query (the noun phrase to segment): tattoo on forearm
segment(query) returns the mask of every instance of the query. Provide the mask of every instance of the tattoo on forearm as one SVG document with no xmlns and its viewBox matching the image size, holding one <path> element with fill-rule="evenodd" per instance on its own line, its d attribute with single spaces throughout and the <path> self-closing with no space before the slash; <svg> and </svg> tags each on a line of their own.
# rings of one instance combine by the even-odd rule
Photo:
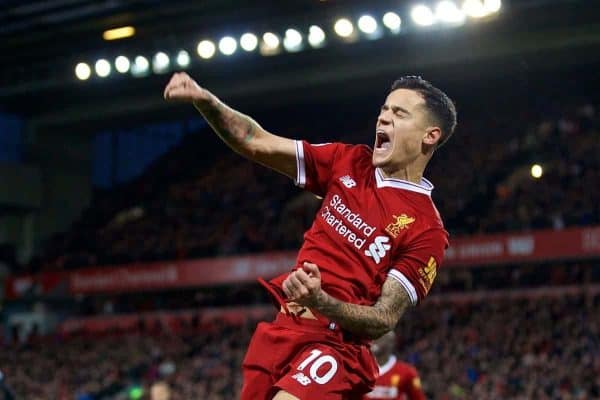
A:
<svg viewBox="0 0 600 400">
<path fill-rule="evenodd" d="M 243 151 L 243 144 L 249 142 L 255 137 L 257 128 L 257 123 L 249 117 L 239 112 L 232 109 L 217 99 L 209 104 L 200 104 L 196 106 L 213 129 L 224 142 L 235 150 L 239 151 Z"/>
<path fill-rule="evenodd" d="M 394 328 L 400 318 L 410 303 L 410 299 L 405 289 L 394 279 L 388 277 L 383 286 L 381 295 L 377 302 L 372 306 L 365 306 L 348 303 L 340 301 L 326 294 L 317 308 L 318 311 L 327 317 L 335 321 L 343 328 L 356 335 L 373 339 L 377 338 Z"/>
</svg>

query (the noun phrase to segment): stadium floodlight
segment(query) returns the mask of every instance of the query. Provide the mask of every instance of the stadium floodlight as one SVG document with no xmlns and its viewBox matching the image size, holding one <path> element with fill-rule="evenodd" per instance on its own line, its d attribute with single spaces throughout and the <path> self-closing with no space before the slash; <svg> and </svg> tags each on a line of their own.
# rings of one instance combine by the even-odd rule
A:
<svg viewBox="0 0 600 400">
<path fill-rule="evenodd" d="M 177 65 L 183 68 L 187 68 L 189 65 L 191 60 L 188 52 L 184 50 L 181 50 L 177 53 L 176 60 Z"/>
<path fill-rule="evenodd" d="M 162 52 L 157 52 L 153 58 L 152 65 L 153 72 L 158 73 L 163 73 L 167 71 L 169 67 L 170 63 L 170 59 L 168 55 L 166 53 Z"/>
<path fill-rule="evenodd" d="M 396 33 L 400 32 L 401 24 L 401 19 L 399 15 L 393 12 L 387 12 L 383 17 L 383 23 L 392 33 Z"/>
<path fill-rule="evenodd" d="M 364 33 L 369 35 L 373 34 L 377 31 L 378 25 L 376 19 L 369 15 L 362 15 L 358 20 L 358 26 L 360 30 Z"/>
<path fill-rule="evenodd" d="M 277 54 L 280 52 L 280 44 L 281 42 L 279 37 L 275 33 L 269 32 L 263 33 L 262 39 L 259 50 L 262 55 L 269 56 Z"/>
<path fill-rule="evenodd" d="M 538 179 L 542 177 L 543 173 L 543 169 L 541 165 L 537 164 L 533 164 L 531 167 L 530 172 L 531 176 L 536 179 Z"/>
<path fill-rule="evenodd" d="M 130 62 L 128 58 L 122 55 L 119 56 L 115 58 L 115 69 L 120 73 L 126 73 L 129 71 L 130 67 Z"/>
<path fill-rule="evenodd" d="M 323 46 L 325 41 L 325 33 L 322 28 L 316 25 L 312 25 L 309 29 L 308 41 L 311 46 L 315 48 Z"/>
<path fill-rule="evenodd" d="M 131 67 L 131 74 L 136 77 L 139 77 L 147 75 L 149 71 L 149 62 L 147 58 L 143 56 L 139 55 L 134 59 L 134 63 Z"/>
<path fill-rule="evenodd" d="M 87 63 L 81 62 L 76 65 L 75 69 L 75 73 L 76 77 L 80 80 L 88 80 L 91 75 L 91 69 L 90 67 Z"/>
<path fill-rule="evenodd" d="M 135 33 L 135 28 L 132 26 L 126 26 L 107 30 L 103 32 L 103 39 L 107 41 L 116 40 L 125 38 L 133 36 Z"/>
<path fill-rule="evenodd" d="M 105 59 L 100 59 L 96 61 L 95 66 L 95 71 L 98 76 L 102 78 L 106 77 L 110 74 L 111 70 L 111 66 L 109 62 Z"/>
<path fill-rule="evenodd" d="M 478 18 L 485 17 L 488 13 L 481 0 L 465 0 L 462 8 L 465 14 L 469 16 L 474 18 Z"/>
<path fill-rule="evenodd" d="M 464 12 L 458 8 L 456 4 L 452 1 L 448 0 L 444 0 L 437 3 L 435 15 L 436 19 L 446 23 L 455 24 L 460 24 L 464 22 L 466 18 Z"/>
<path fill-rule="evenodd" d="M 292 52 L 301 50 L 302 41 L 302 37 L 301 33 L 294 29 L 287 29 L 283 40 L 283 44 L 286 50 Z"/>
<path fill-rule="evenodd" d="M 339 36 L 343 38 L 347 38 L 351 36 L 352 35 L 354 31 L 354 27 L 353 25 L 348 19 L 344 18 L 339 18 L 334 25 L 334 29 L 335 31 Z"/>
<path fill-rule="evenodd" d="M 209 59 L 214 56 L 214 55 L 216 51 L 216 47 L 214 43 L 212 41 L 208 40 L 203 40 L 197 44 L 197 52 L 200 57 L 204 59 Z"/>
<path fill-rule="evenodd" d="M 278 47 L 280 43 L 280 39 L 279 38 L 276 34 L 269 32 L 268 32 L 263 35 L 263 40 L 265 44 L 268 48 L 274 49 Z"/>
<path fill-rule="evenodd" d="M 240 41 L 240 45 L 242 49 L 248 52 L 250 52 L 256 49 L 258 45 L 258 40 L 257 36 L 251 33 L 245 33 L 241 36 Z"/>
<path fill-rule="evenodd" d="M 232 55 L 236 50 L 237 48 L 237 42 L 233 37 L 229 36 L 224 36 L 219 42 L 218 46 L 221 53 L 228 56 Z"/>
<path fill-rule="evenodd" d="M 413 20 L 417 25 L 424 26 L 432 26 L 435 22 L 435 17 L 432 11 L 428 6 L 424 5 L 417 5 L 412 8 L 411 12 L 411 16 Z"/>
<path fill-rule="evenodd" d="M 494 13 L 498 12 L 501 8 L 502 4 L 501 5 L 501 0 L 484 0 L 483 6 L 488 13 Z"/>
</svg>

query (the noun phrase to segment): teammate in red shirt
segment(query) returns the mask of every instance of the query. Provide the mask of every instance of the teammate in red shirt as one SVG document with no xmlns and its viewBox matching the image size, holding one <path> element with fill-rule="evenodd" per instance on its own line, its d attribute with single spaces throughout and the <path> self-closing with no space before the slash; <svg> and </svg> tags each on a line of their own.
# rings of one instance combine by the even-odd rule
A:
<svg viewBox="0 0 600 400">
<path fill-rule="evenodd" d="M 244 377 L 242 400 L 326 400 L 359 399 L 372 388 L 377 374 L 377 366 L 368 347 L 369 341 L 393 329 L 407 306 L 416 304 L 428 294 L 448 243 L 447 234 L 430 196 L 433 185 L 422 176 L 426 165 L 436 149 L 450 137 L 456 124 L 456 113 L 453 103 L 444 93 L 419 77 L 404 77 L 395 82 L 381 109 L 375 129 L 374 150 L 366 146 L 335 143 L 319 145 L 284 138 L 268 132 L 250 118 L 230 108 L 184 73 L 176 73 L 163 92 L 166 99 L 192 102 L 223 141 L 240 154 L 294 179 L 298 185 L 324 198 L 312 227 L 307 232 L 294 270 L 263 284 L 271 292 L 281 311 L 273 322 L 258 325 L 243 363 Z"/>
<path fill-rule="evenodd" d="M 394 354 L 396 343 L 396 336 L 393 330 L 371 343 L 371 350 L 376 358 L 379 369 L 379 376 L 376 381 L 374 389 L 364 397 L 364 400 L 425 400 L 426 398 L 422 390 L 420 378 L 415 368 L 411 365 L 398 360 Z"/>
</svg>

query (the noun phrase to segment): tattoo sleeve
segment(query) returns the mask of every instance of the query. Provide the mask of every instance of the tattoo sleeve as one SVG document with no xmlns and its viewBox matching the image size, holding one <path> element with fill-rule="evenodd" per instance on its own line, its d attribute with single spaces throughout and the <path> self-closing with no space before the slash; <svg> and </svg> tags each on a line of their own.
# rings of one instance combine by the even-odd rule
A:
<svg viewBox="0 0 600 400">
<path fill-rule="evenodd" d="M 411 303 L 408 293 L 394 278 L 388 277 L 383 285 L 381 295 L 377 302 L 372 306 L 357 305 L 340 301 L 323 292 L 323 297 L 318 303 L 315 308 L 322 314 L 328 318 L 337 322 L 341 327 L 358 336 L 365 337 L 371 339 L 376 339 L 394 328 L 402 315 Z"/>
<path fill-rule="evenodd" d="M 249 156 L 252 150 L 249 144 L 261 129 L 259 125 L 251 118 L 227 106 L 214 96 L 210 101 L 200 103 L 195 101 L 194 105 L 207 121 L 212 128 L 223 141 L 236 152 Z"/>
</svg>

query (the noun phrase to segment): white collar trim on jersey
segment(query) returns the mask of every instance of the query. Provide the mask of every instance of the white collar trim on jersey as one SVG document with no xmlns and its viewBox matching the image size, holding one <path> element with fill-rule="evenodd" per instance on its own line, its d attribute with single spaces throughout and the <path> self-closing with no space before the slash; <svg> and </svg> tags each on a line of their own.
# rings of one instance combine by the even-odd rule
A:
<svg viewBox="0 0 600 400">
<path fill-rule="evenodd" d="M 395 355 L 391 355 L 388 359 L 388 360 L 383 366 L 379 366 L 379 374 L 380 376 L 385 374 L 390 371 L 397 361 L 397 359 Z"/>
<path fill-rule="evenodd" d="M 425 178 L 421 178 L 421 182 L 418 184 L 408 181 L 395 178 L 385 178 L 380 168 L 375 168 L 375 174 L 378 188 L 385 187 L 390 187 L 407 190 L 424 194 L 430 196 L 432 191 L 434 188 L 433 184 Z"/>
</svg>

